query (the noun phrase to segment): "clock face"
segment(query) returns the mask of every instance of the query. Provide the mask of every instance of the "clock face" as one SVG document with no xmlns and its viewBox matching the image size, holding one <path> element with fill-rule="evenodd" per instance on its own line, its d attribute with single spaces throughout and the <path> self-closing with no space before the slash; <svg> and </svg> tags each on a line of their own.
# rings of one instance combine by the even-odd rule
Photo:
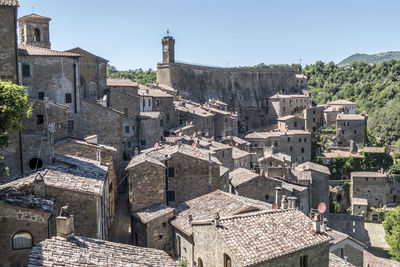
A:
<svg viewBox="0 0 400 267">
<path fill-rule="evenodd" d="M 163 48 L 163 52 L 166 52 L 164 53 L 168 52 L 169 47 L 167 46 L 169 45 L 164 45 Z"/>
</svg>

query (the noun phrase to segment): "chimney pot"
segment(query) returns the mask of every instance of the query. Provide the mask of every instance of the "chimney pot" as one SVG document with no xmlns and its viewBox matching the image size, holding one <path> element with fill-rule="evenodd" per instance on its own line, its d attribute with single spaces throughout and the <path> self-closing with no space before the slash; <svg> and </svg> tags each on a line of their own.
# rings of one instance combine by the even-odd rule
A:
<svg viewBox="0 0 400 267">
<path fill-rule="evenodd" d="M 74 236 L 74 216 L 69 214 L 68 210 L 68 206 L 65 206 L 61 208 L 60 214 L 56 219 L 57 236 L 66 237 Z"/>
<path fill-rule="evenodd" d="M 45 184 L 44 179 L 41 173 L 39 172 L 38 172 L 34 180 L 34 193 L 35 197 L 39 197 L 44 198 L 45 196 Z"/>
</svg>

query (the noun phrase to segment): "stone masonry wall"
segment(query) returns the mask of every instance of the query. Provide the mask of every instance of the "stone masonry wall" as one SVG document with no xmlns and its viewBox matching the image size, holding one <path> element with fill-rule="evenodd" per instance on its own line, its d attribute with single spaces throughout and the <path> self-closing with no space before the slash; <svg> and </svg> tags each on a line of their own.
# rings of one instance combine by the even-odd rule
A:
<svg viewBox="0 0 400 267">
<path fill-rule="evenodd" d="M 0 252 L 0 264 L 3 266 L 17 266 L 19 263 L 26 267 L 30 250 L 31 249 L 12 250 L 12 239 L 15 233 L 22 231 L 28 231 L 32 236 L 33 245 L 48 238 L 48 219 L 51 215 L 51 213 L 42 211 L 24 208 L 7 204 L 3 202 L 0 202 Z"/>
<path fill-rule="evenodd" d="M 173 252 L 173 227 L 169 224 L 169 220 L 174 217 L 174 211 L 169 212 L 171 213 L 166 214 L 148 222 L 147 227 L 147 247 L 154 248 L 162 250 L 169 252 Z"/>
<path fill-rule="evenodd" d="M 8 80 L 14 83 L 18 82 L 17 76 L 18 68 L 17 70 L 16 41 L 16 25 L 17 7 L 13 7 L 1 5 L 0 8 L 0 17 L 2 18 L 0 21 L 0 38 L 1 42 L 0 51 L 0 80 Z"/>
</svg>

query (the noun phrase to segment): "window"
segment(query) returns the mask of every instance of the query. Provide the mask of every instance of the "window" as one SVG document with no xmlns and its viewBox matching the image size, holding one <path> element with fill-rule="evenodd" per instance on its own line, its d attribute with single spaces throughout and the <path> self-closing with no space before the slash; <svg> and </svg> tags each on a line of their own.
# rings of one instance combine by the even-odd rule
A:
<svg viewBox="0 0 400 267">
<path fill-rule="evenodd" d="M 341 134 L 344 134 L 344 130 L 343 131 L 342 129 Z"/>
<path fill-rule="evenodd" d="M 197 266 L 200 267 L 204 267 L 203 263 L 201 259 L 202 258 L 198 258 L 198 261 Z"/>
<path fill-rule="evenodd" d="M 297 122 L 294 122 L 294 128 L 297 128 Z"/>
<path fill-rule="evenodd" d="M 145 146 L 146 144 L 146 140 L 140 140 L 140 144 L 141 146 Z"/>
<path fill-rule="evenodd" d="M 127 124 L 125 127 L 125 133 L 129 133 L 129 128 L 130 128 Z"/>
<path fill-rule="evenodd" d="M 22 76 L 25 77 L 30 77 L 30 65 L 26 64 L 23 64 L 22 67 Z"/>
<path fill-rule="evenodd" d="M 276 140 L 274 143 L 275 148 L 276 147 L 278 146 L 278 142 Z"/>
<path fill-rule="evenodd" d="M 268 194 L 265 195 L 265 200 L 269 200 L 269 198 L 270 198 Z"/>
<path fill-rule="evenodd" d="M 299 138 L 299 142 L 300 144 L 302 139 L 300 138 Z"/>
<path fill-rule="evenodd" d="M 70 93 L 66 93 L 68 94 L 65 94 L 65 103 L 68 103 L 66 104 L 71 103 L 72 103 L 72 95 Z"/>
<path fill-rule="evenodd" d="M 308 267 L 308 255 L 303 255 L 305 256 L 301 256 L 300 259 L 300 267 Z"/>
<path fill-rule="evenodd" d="M 130 141 L 128 142 L 127 143 L 128 148 L 131 148 L 132 145 Z"/>
<path fill-rule="evenodd" d="M 17 233 L 12 237 L 13 245 L 12 243 L 12 248 L 13 250 L 24 249 L 28 249 L 32 248 L 33 243 L 31 234 L 25 231 L 22 231 Z"/>
<path fill-rule="evenodd" d="M 301 148 L 301 153 L 304 153 L 304 148 Z"/>
<path fill-rule="evenodd" d="M 315 110 L 313 110 L 313 114 L 316 114 Z"/>
<path fill-rule="evenodd" d="M 270 161 L 269 164 L 269 166 L 272 166 L 272 161 Z"/>
<path fill-rule="evenodd" d="M 43 167 L 43 161 L 39 158 L 33 158 L 29 161 L 28 165 L 29 163 L 29 167 L 32 171 L 33 170 L 39 169 Z"/>
<path fill-rule="evenodd" d="M 45 95 L 45 93 L 43 92 L 38 92 L 38 98 L 43 100 Z"/>
<path fill-rule="evenodd" d="M 143 107 L 144 109 L 145 107 L 145 99 L 142 99 Z"/>
<path fill-rule="evenodd" d="M 225 123 L 228 123 L 228 118 L 225 118 Z"/>
<path fill-rule="evenodd" d="M 41 40 L 40 35 L 40 31 L 37 27 L 34 31 L 34 41 L 36 42 L 40 42 Z"/>
<path fill-rule="evenodd" d="M 150 108 L 151 104 L 151 99 L 148 99 L 148 105 Z"/>
<path fill-rule="evenodd" d="M 354 130 L 354 134 L 357 134 L 357 130 Z"/>
<path fill-rule="evenodd" d="M 307 142 L 307 138 L 304 138 L 304 142 L 306 143 Z"/>
<path fill-rule="evenodd" d="M 73 121 L 74 120 L 68 120 L 67 125 L 68 129 L 73 129 L 74 128 Z"/>
<path fill-rule="evenodd" d="M 167 112 L 166 116 L 166 120 L 169 121 L 170 120 L 170 116 Z M 208 122 L 208 121 L 207 120 L 207 122 Z"/>
<path fill-rule="evenodd" d="M 167 201 L 169 201 L 174 202 L 175 200 L 175 191 L 167 191 Z"/>
<path fill-rule="evenodd" d="M 128 116 L 128 108 L 123 108 L 124 116 Z"/>
<path fill-rule="evenodd" d="M 44 116 L 42 115 L 37 115 L 37 123 L 38 125 L 43 124 L 44 120 Z"/>
<path fill-rule="evenodd" d="M 169 167 L 168 170 L 168 177 L 173 178 L 175 177 L 175 168 L 173 167 Z"/>
<path fill-rule="evenodd" d="M 290 147 L 290 152 L 294 151 L 293 150 L 293 147 L 291 145 Z"/>
<path fill-rule="evenodd" d="M 162 227 L 164 228 L 168 225 L 165 223 L 166 222 L 162 223 Z"/>
<path fill-rule="evenodd" d="M 226 254 L 224 254 L 224 267 L 232 267 L 232 265 L 230 257 Z"/>
<path fill-rule="evenodd" d="M 287 137 L 287 142 L 290 142 L 290 137 Z"/>
<path fill-rule="evenodd" d="M 313 118 L 313 122 L 316 122 L 316 120 L 317 119 Z"/>
<path fill-rule="evenodd" d="M 162 240 L 163 239 L 163 235 L 159 235 L 159 240 Z"/>
</svg>

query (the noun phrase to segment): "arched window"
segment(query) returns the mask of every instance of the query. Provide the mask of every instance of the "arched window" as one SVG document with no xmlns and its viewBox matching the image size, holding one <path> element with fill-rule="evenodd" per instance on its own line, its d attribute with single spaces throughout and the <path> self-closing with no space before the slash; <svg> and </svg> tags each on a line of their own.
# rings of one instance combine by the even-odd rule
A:
<svg viewBox="0 0 400 267">
<path fill-rule="evenodd" d="M 12 248 L 13 250 L 24 249 L 28 249 L 32 247 L 33 243 L 32 239 L 32 235 L 30 233 L 25 231 L 20 231 L 22 232 L 17 232 L 12 238 Z"/>
<path fill-rule="evenodd" d="M 39 169 L 43 167 L 43 161 L 39 158 L 32 158 L 29 162 L 29 166 L 31 170 L 34 170 Z"/>
<path fill-rule="evenodd" d="M 224 254 L 224 267 L 232 267 L 232 265 L 230 257 L 226 254 Z"/>
<path fill-rule="evenodd" d="M 201 267 L 203 267 L 203 263 L 201 259 L 202 258 L 198 258 L 198 265 L 196 266 Z"/>
<path fill-rule="evenodd" d="M 37 27 L 34 31 L 34 41 L 36 42 L 40 42 L 41 40 L 40 35 L 40 31 Z"/>
</svg>

